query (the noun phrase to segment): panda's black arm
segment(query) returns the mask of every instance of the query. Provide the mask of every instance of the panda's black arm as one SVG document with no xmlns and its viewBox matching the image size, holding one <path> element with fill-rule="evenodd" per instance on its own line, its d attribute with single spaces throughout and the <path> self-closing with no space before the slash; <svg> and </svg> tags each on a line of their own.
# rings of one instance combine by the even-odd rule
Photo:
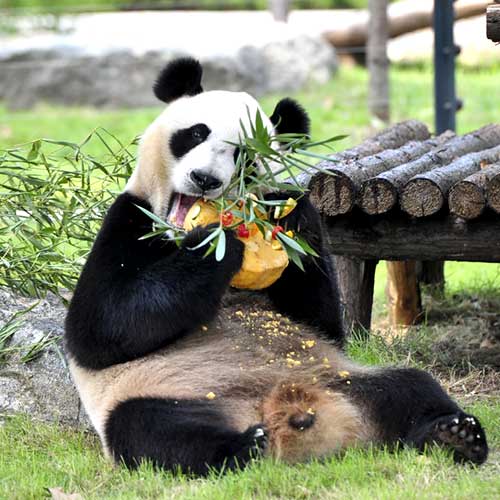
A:
<svg viewBox="0 0 500 500">
<path fill-rule="evenodd" d="M 210 321 L 216 313 L 221 299 L 233 275 L 241 266 L 243 246 L 237 239 L 228 234 L 226 244 L 226 257 L 218 263 L 213 256 L 202 257 L 206 247 L 196 251 L 190 250 L 208 234 L 206 229 L 198 228 L 187 235 L 180 249 L 174 243 L 158 238 L 139 240 L 141 236 L 151 231 L 152 221 L 137 208 L 136 204 L 151 209 L 147 203 L 125 192 L 111 206 L 80 277 L 66 319 L 66 347 L 79 364 L 89 368 L 98 369 L 145 355 L 173 341 L 189 331 Z"/>
<path fill-rule="evenodd" d="M 297 200 L 297 207 L 285 218 L 271 221 L 283 226 L 285 230 L 291 229 L 301 235 L 317 253 L 319 257 L 306 256 L 302 260 L 305 272 L 291 262 L 285 270 L 281 278 L 268 289 L 269 295 L 278 309 L 297 320 L 306 322 L 321 330 L 326 337 L 342 345 L 345 335 L 343 323 L 343 315 L 340 300 L 336 274 L 332 261 L 325 247 L 323 231 L 320 216 L 307 197 L 304 196 Z M 296 197 L 296 193 L 273 193 L 266 196 L 267 200 L 276 199 L 281 200 Z"/>
</svg>

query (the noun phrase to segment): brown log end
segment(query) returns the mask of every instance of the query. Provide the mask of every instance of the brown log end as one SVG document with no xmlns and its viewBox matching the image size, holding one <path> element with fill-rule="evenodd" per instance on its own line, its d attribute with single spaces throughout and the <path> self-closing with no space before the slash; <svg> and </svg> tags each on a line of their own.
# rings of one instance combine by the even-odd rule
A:
<svg viewBox="0 0 500 500">
<path fill-rule="evenodd" d="M 500 175 L 497 175 L 491 179 L 488 183 L 487 188 L 487 197 L 488 205 L 496 212 L 500 215 Z"/>
<path fill-rule="evenodd" d="M 483 211 L 486 204 L 486 199 L 484 191 L 481 187 L 471 182 L 463 180 L 457 183 L 450 189 L 448 201 L 451 213 L 468 220 L 478 217 Z"/>
<path fill-rule="evenodd" d="M 322 215 L 333 216 L 347 213 L 352 209 L 355 198 L 355 187 L 352 181 L 347 176 L 339 174 L 337 175 L 329 175 L 321 173 L 313 178 L 310 185 L 310 199 L 312 203 Z"/>
<path fill-rule="evenodd" d="M 440 210 L 444 203 L 444 197 L 439 187 L 432 181 L 428 179 L 413 179 L 408 182 L 403 189 L 400 199 L 401 207 L 404 211 L 413 216 L 420 217 L 432 215 Z"/>
<path fill-rule="evenodd" d="M 363 183 L 358 198 L 358 204 L 362 209 L 365 212 L 371 215 L 380 214 L 387 212 L 397 203 L 397 192 L 393 185 L 385 179 L 373 178 Z"/>
</svg>

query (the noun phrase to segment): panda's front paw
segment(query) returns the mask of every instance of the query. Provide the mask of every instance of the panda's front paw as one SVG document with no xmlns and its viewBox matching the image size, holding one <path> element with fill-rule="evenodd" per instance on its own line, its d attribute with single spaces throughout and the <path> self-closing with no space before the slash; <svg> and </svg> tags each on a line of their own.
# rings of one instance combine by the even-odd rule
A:
<svg viewBox="0 0 500 500">
<path fill-rule="evenodd" d="M 231 455 L 227 457 L 226 463 L 226 467 L 230 469 L 243 468 L 250 462 L 263 456 L 268 446 L 269 440 L 267 430 L 263 424 L 258 424 L 248 428 L 245 432 L 241 433 L 239 437 L 234 441 Z"/>
<path fill-rule="evenodd" d="M 488 448 L 484 430 L 476 417 L 461 412 L 442 417 L 437 421 L 434 427 L 434 436 L 438 442 L 451 447 L 454 451 L 454 458 L 456 462 L 463 462 L 470 461 L 477 464 L 481 464 L 486 460 L 488 453 Z"/>
<path fill-rule="evenodd" d="M 182 248 L 186 249 L 199 257 L 205 257 L 211 264 L 215 259 L 215 254 L 213 251 L 210 255 L 206 256 L 210 243 L 200 246 L 203 241 L 209 237 L 218 226 L 217 224 L 212 224 L 204 227 L 200 226 L 190 231 L 185 237 L 182 243 Z M 244 248 L 244 244 L 238 239 L 233 231 L 225 231 L 225 252 L 224 257 L 219 264 L 229 271 L 227 272 L 234 275 L 241 267 L 243 259 Z"/>
<path fill-rule="evenodd" d="M 297 205 L 284 217 L 277 219 L 273 217 L 275 211 L 271 210 L 271 221 L 282 226 L 286 230 L 291 230 L 302 234 L 309 240 L 309 235 L 316 237 L 321 233 L 320 216 L 307 197 L 303 196 L 297 199 L 297 193 L 289 192 L 278 192 L 276 193 L 269 193 L 264 197 L 268 201 L 285 201 L 291 198 L 297 200 Z"/>
<path fill-rule="evenodd" d="M 204 245 L 200 248 L 196 248 L 209 236 L 218 225 L 216 224 L 212 224 L 208 226 L 199 226 L 194 228 L 188 232 L 182 241 L 181 247 L 189 250 L 194 253 L 198 255 L 204 255 L 208 249 L 208 245 Z"/>
</svg>

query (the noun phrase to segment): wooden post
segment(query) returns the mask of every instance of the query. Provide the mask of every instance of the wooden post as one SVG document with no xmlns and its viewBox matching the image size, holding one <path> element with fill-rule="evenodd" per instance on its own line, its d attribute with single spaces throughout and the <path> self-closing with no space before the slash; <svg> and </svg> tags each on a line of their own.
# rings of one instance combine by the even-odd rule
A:
<svg viewBox="0 0 500 500">
<path fill-rule="evenodd" d="M 368 0 L 369 16 L 369 26 L 367 42 L 367 65 L 369 73 L 369 84 L 368 101 L 370 112 L 375 116 L 384 122 L 388 122 L 390 113 L 389 104 L 389 79 L 388 75 L 389 61 L 387 55 L 388 25 L 388 18 L 387 14 L 388 0 Z"/>
<path fill-rule="evenodd" d="M 344 323 L 348 334 L 353 330 L 362 335 L 366 335 L 370 328 L 373 299 L 374 279 L 377 260 L 362 260 L 355 258 L 340 256 L 334 256 L 342 302 L 344 306 Z"/>
<path fill-rule="evenodd" d="M 405 326 L 414 324 L 418 320 L 421 315 L 421 306 L 420 293 L 417 280 L 416 261 L 410 260 L 394 262 L 387 261 L 387 266 L 388 276 L 386 292 L 388 300 L 390 321 L 392 326 L 397 326 L 401 325 Z"/>
<path fill-rule="evenodd" d="M 455 58 L 458 54 L 460 49 L 454 44 L 454 20 L 457 13 L 454 4 L 454 0 L 434 0 L 433 20 L 434 34 L 434 81 L 436 133 L 441 133 L 447 130 L 455 131 L 455 117 L 458 106 L 455 88 Z M 444 261 L 431 262 L 422 262 L 421 273 L 422 283 L 428 285 L 431 292 L 444 293 Z"/>
<path fill-rule="evenodd" d="M 389 0 L 368 0 L 369 16 L 369 25 L 367 43 L 367 64 L 369 72 L 369 82 L 368 103 L 371 114 L 383 121 L 388 122 L 390 117 L 389 94 L 389 61 L 387 55 L 387 41 L 389 35 L 387 9 Z M 387 263 L 388 273 L 387 294 L 391 312 L 391 322 L 393 326 L 401 324 L 406 325 L 412 324 L 420 312 L 420 299 L 416 277 L 416 261 L 393 261 Z"/>
<path fill-rule="evenodd" d="M 487 14 L 486 18 L 487 22 L 487 38 L 499 44 L 500 40 L 500 5 L 490 5 L 487 9 Z"/>
<path fill-rule="evenodd" d="M 275 21 L 283 22 L 287 22 L 290 9 L 290 0 L 269 0 L 268 5 L 271 12 Z"/>
</svg>

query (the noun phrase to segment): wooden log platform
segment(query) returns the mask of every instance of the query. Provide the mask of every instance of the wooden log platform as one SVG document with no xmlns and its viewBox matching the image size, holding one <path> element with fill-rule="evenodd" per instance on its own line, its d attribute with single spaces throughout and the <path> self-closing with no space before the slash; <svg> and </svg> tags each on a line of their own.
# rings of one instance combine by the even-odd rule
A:
<svg viewBox="0 0 500 500">
<path fill-rule="evenodd" d="M 330 252 L 336 259 L 347 327 L 365 331 L 369 330 L 375 265 L 380 260 L 390 261 L 388 266 L 393 285 L 397 286 L 398 293 L 389 294 L 393 323 L 410 324 L 421 317 L 419 300 L 409 301 L 410 297 L 419 299 L 415 261 L 437 262 L 446 260 L 500 262 L 500 124 L 491 124 L 461 136 L 448 132 L 430 139 L 426 127 L 414 121 L 398 124 L 353 148 L 332 156 L 330 162 L 322 162 L 321 167 L 330 169 L 332 176 L 321 173 L 302 175 L 303 184 L 310 187 L 310 198 L 323 216 Z"/>
<path fill-rule="evenodd" d="M 498 214 L 500 214 L 500 163 L 498 163 L 492 166 L 490 171 L 494 174 L 488 181 L 486 188 L 486 194 L 488 205 L 491 208 Z"/>
<path fill-rule="evenodd" d="M 479 171 L 482 165 L 494 163 L 500 160 L 500 145 L 492 148 L 478 152 L 465 155 L 448 165 L 434 169 L 427 173 L 413 177 L 404 187 L 400 196 L 401 208 L 407 213 L 416 217 L 428 216 L 436 213 L 443 207 L 450 188 L 457 182 Z"/>
<path fill-rule="evenodd" d="M 469 220 L 479 217 L 483 212 L 487 205 L 487 188 L 488 182 L 493 180 L 498 175 L 498 180 L 498 207 L 500 210 L 500 162 L 487 167 L 456 183 L 450 190 L 448 199 L 450 212 L 463 218 Z M 495 194 L 492 193 L 493 204 L 495 204 Z"/>
<path fill-rule="evenodd" d="M 361 208 L 366 212 L 373 215 L 386 213 L 397 204 L 400 192 L 411 179 L 416 176 L 448 164 L 454 160 L 468 153 L 480 151 L 500 144 L 500 125 L 495 124 L 486 126 L 463 136 L 450 138 L 444 145 L 437 147 L 413 161 L 400 165 L 363 182 L 360 191 L 358 202 Z"/>
</svg>

